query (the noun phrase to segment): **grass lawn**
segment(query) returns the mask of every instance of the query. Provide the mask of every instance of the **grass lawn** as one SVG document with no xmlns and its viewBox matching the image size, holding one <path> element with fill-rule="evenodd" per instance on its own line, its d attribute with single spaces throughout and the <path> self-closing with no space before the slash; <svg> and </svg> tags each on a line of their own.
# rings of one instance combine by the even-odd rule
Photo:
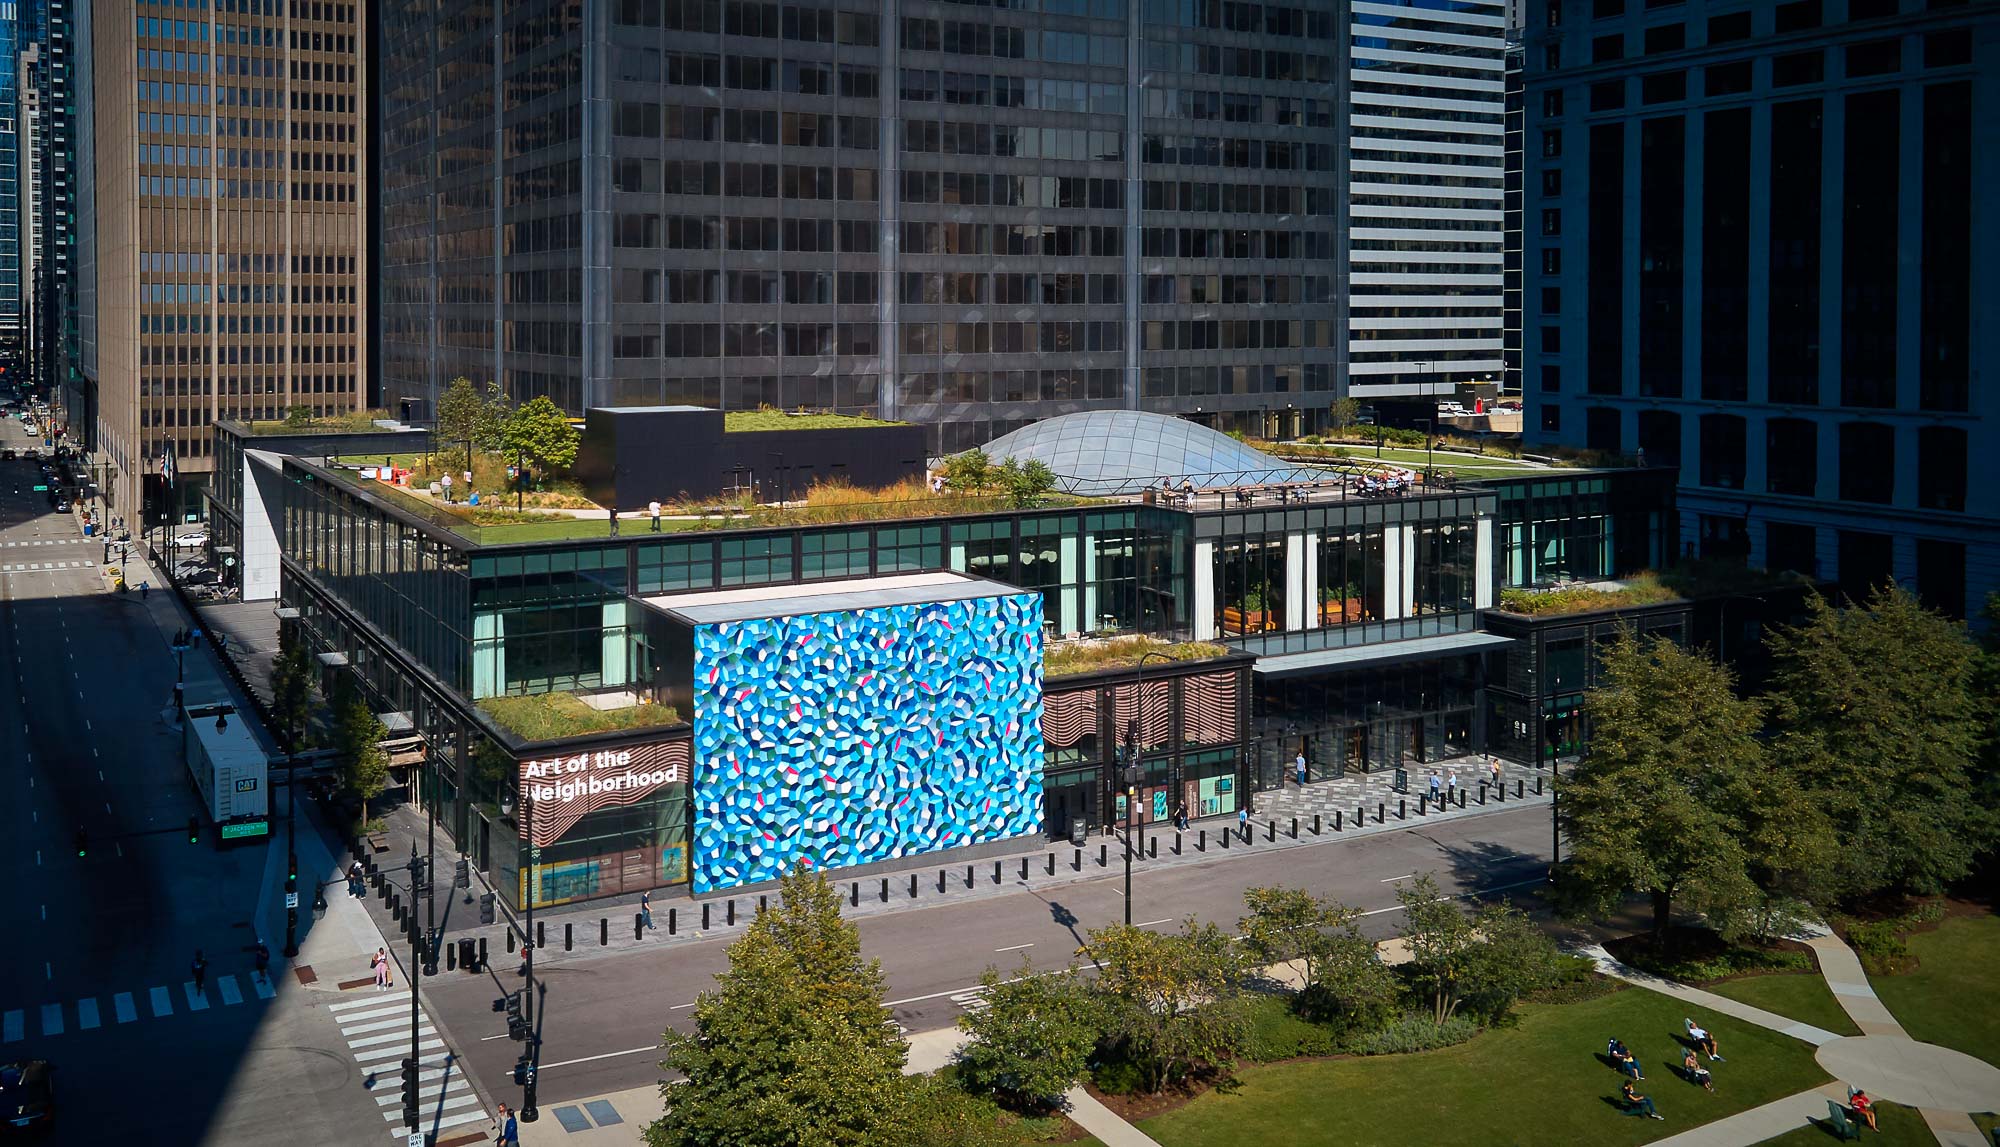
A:
<svg viewBox="0 0 2000 1147">
<path fill-rule="evenodd" d="M 1834 997 L 1821 976 L 1816 972 L 1752 976 L 1708 985 L 1705 990 L 1842 1035 L 1855 1036 L 1862 1034 Z"/>
<path fill-rule="evenodd" d="M 1920 962 L 1917 971 L 1901 975 L 1873 977 L 1871 981 L 1882 1001 L 1914 1039 L 1952 1047 L 2000 1066 L 2000 1008 L 1992 1004 L 2000 994 L 2000 916 L 1946 917 L 1934 931 L 1909 935 L 1907 943 Z"/>
<path fill-rule="evenodd" d="M 1702 1017 L 1731 1055 L 1715 1067 L 1719 1093 L 1711 1095 L 1675 1076 L 1667 1064 L 1678 1063 L 1685 1004 L 1658 993 L 1629 988 L 1582 1004 L 1523 1006 L 1517 1026 L 1485 1033 L 1468 1043 L 1436 1052 L 1360 1059 L 1300 1061 L 1240 1069 L 1241 1086 L 1232 1094 L 1208 1093 L 1178 1110 L 1144 1121 L 1140 1127 L 1165 1147 L 1244 1143 L 1422 1145 L 1563 1142 L 1609 1145 L 1646 1143 L 1828 1081 L 1807 1044 L 1720 1015 Z M 1624 1116 L 1608 1101 L 1617 1094 L 1619 1076 L 1598 1058 L 1611 1036 L 1623 1038 L 1649 1073 L 1639 1089 L 1654 1099 L 1665 1121 Z"/>
<path fill-rule="evenodd" d="M 1875 1105 L 1880 1134 L 1872 1133 L 1863 1128 L 1863 1143 L 1885 1147 L 1929 1147 L 1937 1142 L 1916 1109 L 1878 1100 Z M 1839 1142 L 1831 1128 L 1819 1122 L 1761 1142 L 1757 1147 L 1812 1147 Z"/>
<path fill-rule="evenodd" d="M 509 730 L 529 741 L 542 741 L 622 729 L 674 725 L 680 723 L 680 716 L 673 707 L 647 703 L 605 710 L 595 709 L 573 694 L 565 692 L 551 692 L 537 695 L 490 697 L 478 702 L 480 708 Z"/>
</svg>

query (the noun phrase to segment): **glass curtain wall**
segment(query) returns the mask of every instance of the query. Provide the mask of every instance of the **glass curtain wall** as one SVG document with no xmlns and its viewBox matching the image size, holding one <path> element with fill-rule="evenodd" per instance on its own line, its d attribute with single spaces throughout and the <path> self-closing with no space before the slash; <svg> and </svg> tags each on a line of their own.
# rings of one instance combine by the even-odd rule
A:
<svg viewBox="0 0 2000 1147">
<path fill-rule="evenodd" d="M 1385 598 L 1384 575 L 1384 527 L 1368 526 L 1320 534 L 1318 549 L 1319 625 L 1323 627 L 1351 625 L 1379 619 L 1382 615 Z"/>
<path fill-rule="evenodd" d="M 631 684 L 631 663 L 628 649 L 625 552 L 621 550 L 560 551 L 477 558 L 473 563 L 473 698 L 623 688 Z"/>
<path fill-rule="evenodd" d="M 1218 540 L 1213 551 L 1213 577 L 1216 633 L 1227 638 L 1278 631 L 1286 628 L 1286 534 L 1269 534 Z"/>
</svg>

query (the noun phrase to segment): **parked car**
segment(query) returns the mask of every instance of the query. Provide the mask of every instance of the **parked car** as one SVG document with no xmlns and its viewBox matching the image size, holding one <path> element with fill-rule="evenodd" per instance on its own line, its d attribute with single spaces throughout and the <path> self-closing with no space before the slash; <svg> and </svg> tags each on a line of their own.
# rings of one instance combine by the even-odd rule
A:
<svg viewBox="0 0 2000 1147">
<path fill-rule="evenodd" d="M 0 1128 L 10 1132 L 45 1130 L 52 1126 L 55 1112 L 55 1099 L 52 1083 L 53 1065 L 44 1060 L 19 1060 L 0 1065 L 0 1121 Z"/>
</svg>

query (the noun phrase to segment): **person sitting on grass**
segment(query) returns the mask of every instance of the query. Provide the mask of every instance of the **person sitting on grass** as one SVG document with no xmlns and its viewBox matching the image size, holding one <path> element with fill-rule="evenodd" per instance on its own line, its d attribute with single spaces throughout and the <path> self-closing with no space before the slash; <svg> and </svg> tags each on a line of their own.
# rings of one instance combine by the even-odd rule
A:
<svg viewBox="0 0 2000 1147">
<path fill-rule="evenodd" d="M 1617 1070 L 1635 1079 L 1644 1079 L 1642 1068 L 1636 1058 L 1620 1040 L 1614 1036 L 1607 1046 L 1607 1052 Z"/>
<path fill-rule="evenodd" d="M 1686 1050 L 1682 1066 L 1689 1080 L 1702 1086 L 1712 1094 L 1715 1090 L 1711 1072 L 1702 1066 L 1695 1051 L 1690 1048 Z"/>
<path fill-rule="evenodd" d="M 1659 1114 L 1650 1098 L 1636 1091 L 1631 1080 L 1626 1080 L 1621 1087 L 1621 1095 L 1626 1106 L 1626 1113 L 1637 1116 L 1642 1115 L 1658 1120 L 1663 1120 L 1663 1116 Z"/>
<path fill-rule="evenodd" d="M 1857 1088 L 1850 1091 L 1849 1106 L 1857 1121 L 1864 1123 L 1872 1130 L 1880 1133 L 1876 1115 L 1871 1100 L 1863 1090 Z"/>
<path fill-rule="evenodd" d="M 1697 1048 L 1706 1054 L 1711 1061 L 1724 1061 L 1718 1053 L 1715 1037 L 1708 1031 L 1700 1027 L 1689 1017 L 1685 1021 L 1688 1037 L 1695 1042 Z"/>
</svg>

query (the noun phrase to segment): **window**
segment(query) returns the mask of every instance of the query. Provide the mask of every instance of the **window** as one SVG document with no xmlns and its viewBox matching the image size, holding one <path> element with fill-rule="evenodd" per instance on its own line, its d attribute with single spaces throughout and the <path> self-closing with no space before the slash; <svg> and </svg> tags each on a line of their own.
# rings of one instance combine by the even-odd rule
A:
<svg viewBox="0 0 2000 1147">
<path fill-rule="evenodd" d="M 1540 294 L 1540 306 L 1542 314 L 1553 315 L 1561 313 L 1561 289 L 1557 287 L 1542 287 Z"/>
<path fill-rule="evenodd" d="M 1704 70 L 1704 94 L 1710 97 L 1739 94 L 1750 91 L 1752 84 L 1752 62 L 1747 60 L 1711 65 Z"/>
<path fill-rule="evenodd" d="M 1741 416 L 1726 414 L 1707 414 L 1700 417 L 1700 485 L 1726 489 L 1743 489 L 1745 468 L 1745 421 Z"/>
<path fill-rule="evenodd" d="M 1823 54 L 1818 50 L 1775 57 L 1772 63 L 1772 84 L 1779 87 L 1821 82 L 1824 69 Z"/>
<path fill-rule="evenodd" d="M 1793 571 L 1815 577 L 1819 574 L 1816 554 L 1816 530 L 1812 525 L 1771 521 L 1765 524 L 1765 546 L 1764 567 L 1772 571 Z"/>
<path fill-rule="evenodd" d="M 1562 133 L 1559 129 L 1547 129 L 1542 131 L 1542 144 L 1541 153 L 1543 157 L 1549 158 L 1560 157 L 1562 153 Z"/>
<path fill-rule="evenodd" d="M 1592 63 L 1602 63 L 1619 60 L 1623 54 L 1623 33 L 1596 37 L 1592 42 Z"/>
<path fill-rule="evenodd" d="M 637 585 L 639 593 L 652 593 L 711 588 L 713 584 L 713 542 L 696 544 L 642 545 L 637 548 Z"/>
<path fill-rule="evenodd" d="M 1925 68 L 1939 68 L 1963 65 L 1971 63 L 1971 39 L 1968 29 L 1960 28 L 1941 31 L 1926 35 L 1923 44 Z"/>
<path fill-rule="evenodd" d="M 1893 583 L 1893 539 L 1891 535 L 1857 531 L 1839 530 L 1837 543 L 1838 569 L 1837 582 L 1839 590 L 1851 600 L 1857 602 L 1865 601 L 1873 591 Z"/>
<path fill-rule="evenodd" d="M 1625 0 L 1593 0 L 1592 13 L 1593 19 L 1606 19 L 1619 17 L 1624 14 L 1626 5 Z"/>
<path fill-rule="evenodd" d="M 1539 367 L 1540 381 L 1540 390 L 1546 393 L 1559 392 L 1561 388 L 1561 369 L 1559 364 L 1543 364 Z"/>
<path fill-rule="evenodd" d="M 1849 0 L 1847 19 L 1851 22 L 1877 19 L 1895 15 L 1898 9 L 1898 0 Z"/>
<path fill-rule="evenodd" d="M 1886 505 L 1894 500 L 1895 445 L 1893 428 L 1882 424 L 1862 422 L 1843 423 L 1839 429 L 1839 496 L 1842 500 Z"/>
<path fill-rule="evenodd" d="M 1613 453 L 1622 453 L 1622 418 L 1619 409 L 1608 407 L 1589 407 L 1586 411 L 1586 448 Z"/>
<path fill-rule="evenodd" d="M 1641 410 L 1637 420 L 1637 448 L 1649 466 L 1676 467 L 1681 465 L 1682 453 L 1682 420 L 1680 414 L 1662 410 Z"/>
<path fill-rule="evenodd" d="M 1553 72 L 1561 69 L 1561 52 L 1559 44 L 1552 43 L 1544 46 L 1543 55 L 1544 70 Z"/>
<path fill-rule="evenodd" d="M 1563 92 L 1559 89 L 1544 91 L 1542 114 L 1545 118 L 1553 118 L 1560 117 L 1563 113 Z"/>
<path fill-rule="evenodd" d="M 1775 30 L 1779 34 L 1808 30 L 1819 27 L 1822 22 L 1822 0 L 1794 0 L 1778 6 L 1776 17 Z"/>
<path fill-rule="evenodd" d="M 1845 50 L 1846 60 L 1846 75 L 1851 78 L 1892 73 L 1901 69 L 1901 42 L 1897 39 L 1886 39 L 1847 46 Z"/>
<path fill-rule="evenodd" d="M 942 568 L 941 530 L 938 526 L 886 528 L 877 531 L 877 573 L 930 570 Z"/>
<path fill-rule="evenodd" d="M 1541 234 L 1546 235 L 1559 235 L 1561 231 L 1561 210 L 1557 208 L 1545 208 L 1541 214 Z"/>
<path fill-rule="evenodd" d="M 1968 473 L 1966 432 L 1962 428 L 1946 426 L 1928 426 L 1918 429 L 1918 503 L 1921 508 L 1960 512 L 1965 509 Z"/>
<path fill-rule="evenodd" d="M 1562 169 L 1550 167 L 1542 170 L 1542 194 L 1547 197 L 1559 196 L 1562 191 Z"/>
<path fill-rule="evenodd" d="M 1675 23 L 1646 28 L 1644 36 L 1645 53 L 1649 55 L 1678 51 L 1685 47 L 1685 24 Z"/>
<path fill-rule="evenodd" d="M 1551 403 L 1543 403 L 1540 407 L 1540 430 L 1545 433 L 1559 433 L 1561 426 L 1561 407 Z"/>
<path fill-rule="evenodd" d="M 1591 111 L 1606 111 L 1621 109 L 1625 103 L 1625 84 L 1622 78 L 1592 84 L 1589 90 L 1589 103 Z"/>
<path fill-rule="evenodd" d="M 1963 543 L 1919 538 L 1916 542 L 1916 579 L 1918 596 L 1926 606 L 1955 618 L 1963 618 L 1965 614 L 1965 583 L 1966 547 Z"/>
<path fill-rule="evenodd" d="M 872 549 L 868 530 L 853 530 L 808 534 L 801 538 L 801 576 L 806 579 L 858 577 L 869 575 Z"/>
<path fill-rule="evenodd" d="M 1561 273 L 1561 249 L 1557 247 L 1547 247 L 1542 249 L 1542 273 L 1548 275 L 1557 275 Z"/>
<path fill-rule="evenodd" d="M 1540 352 L 1547 354 L 1561 353 L 1561 328 L 1556 326 L 1543 326 L 1539 329 L 1540 345 Z"/>
<path fill-rule="evenodd" d="M 1708 22 L 1708 43 L 1715 44 L 1738 41 L 1748 39 L 1752 33 L 1750 12 L 1743 11 L 1711 16 Z"/>
<path fill-rule="evenodd" d="M 1655 73 L 1642 77 L 1642 103 L 1653 104 L 1678 101 L 1686 99 L 1686 71 Z"/>
<path fill-rule="evenodd" d="M 725 586 L 764 584 L 789 581 L 792 577 L 792 539 L 788 536 L 724 540 L 720 543 L 719 584 Z"/>
<path fill-rule="evenodd" d="M 1816 496 L 1818 427 L 1810 421 L 1800 419 L 1772 418 L 1766 424 L 1766 489 L 1768 493 L 1807 497 Z"/>
</svg>

